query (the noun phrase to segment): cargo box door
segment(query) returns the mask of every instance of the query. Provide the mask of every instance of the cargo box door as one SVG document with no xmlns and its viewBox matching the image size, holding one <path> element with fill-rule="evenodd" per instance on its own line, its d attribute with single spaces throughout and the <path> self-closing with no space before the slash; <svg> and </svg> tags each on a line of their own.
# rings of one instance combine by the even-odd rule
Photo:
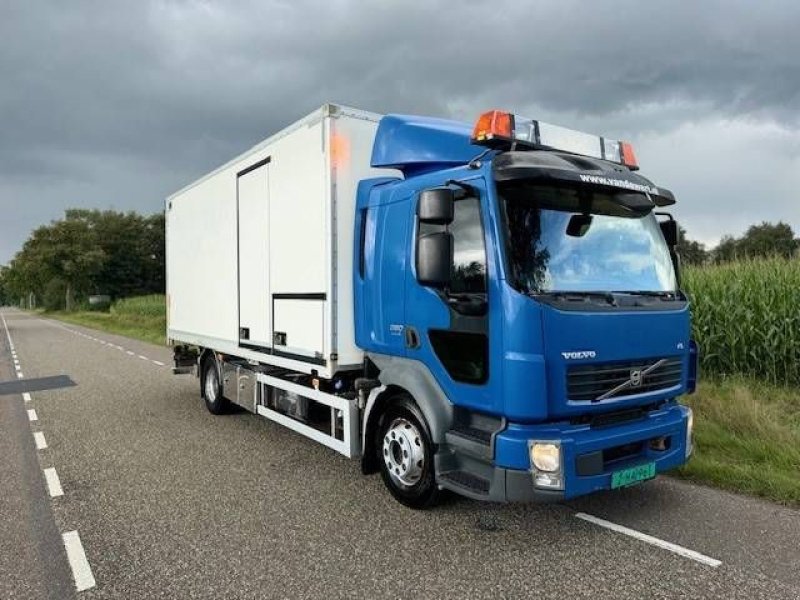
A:
<svg viewBox="0 0 800 600">
<path fill-rule="evenodd" d="M 271 332 L 271 302 L 268 246 L 269 222 L 268 161 L 262 161 L 240 172 L 237 176 L 238 265 L 239 315 L 239 329 L 238 336 L 240 346 L 261 350 L 268 350 L 272 347 Z"/>
</svg>

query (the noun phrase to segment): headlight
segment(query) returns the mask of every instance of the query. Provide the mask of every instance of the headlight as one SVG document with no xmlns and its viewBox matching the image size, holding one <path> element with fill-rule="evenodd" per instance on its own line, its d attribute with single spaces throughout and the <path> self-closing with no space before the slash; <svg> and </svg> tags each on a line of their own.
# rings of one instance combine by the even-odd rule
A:
<svg viewBox="0 0 800 600">
<path fill-rule="evenodd" d="M 561 454 L 560 445 L 551 442 L 545 443 L 534 442 L 531 446 L 530 454 L 532 463 L 535 468 L 540 471 L 549 473 L 558 472 L 561 468 Z"/>
</svg>

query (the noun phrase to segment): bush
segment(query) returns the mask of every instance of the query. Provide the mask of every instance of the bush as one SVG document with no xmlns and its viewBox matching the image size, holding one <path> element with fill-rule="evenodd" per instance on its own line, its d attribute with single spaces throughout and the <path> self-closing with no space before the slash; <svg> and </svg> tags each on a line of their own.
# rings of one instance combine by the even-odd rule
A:
<svg viewBox="0 0 800 600">
<path fill-rule="evenodd" d="M 43 306 L 46 310 L 55 311 L 65 309 L 66 282 L 62 279 L 57 277 L 50 280 L 45 287 L 42 300 Z"/>
<path fill-rule="evenodd" d="M 154 295 L 140 296 L 122 299 L 115 302 L 111 308 L 111 313 L 119 315 L 126 315 L 146 317 L 165 317 L 166 311 L 165 296 L 162 294 L 152 294 Z"/>
<path fill-rule="evenodd" d="M 743 374 L 781 385 L 800 385 L 800 261 L 781 258 L 768 258 L 737 261 L 720 265 L 687 268 L 684 273 L 683 286 L 690 298 L 693 318 L 693 335 L 700 345 L 702 369 L 719 374 Z"/>
</svg>

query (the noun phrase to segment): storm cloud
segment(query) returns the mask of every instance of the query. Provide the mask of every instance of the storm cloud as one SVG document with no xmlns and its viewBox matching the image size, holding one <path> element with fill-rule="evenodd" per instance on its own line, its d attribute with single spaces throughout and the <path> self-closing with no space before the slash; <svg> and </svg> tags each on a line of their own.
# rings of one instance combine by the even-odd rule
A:
<svg viewBox="0 0 800 600">
<path fill-rule="evenodd" d="M 738 233 L 754 221 L 783 219 L 800 230 L 800 35 L 800 5 L 795 2 L 441 2 L 309 2 L 97 1 L 43 2 L 20 0 L 0 4 L 0 264 L 10 259 L 34 226 L 60 216 L 66 207 L 81 206 L 148 212 L 159 211 L 167 194 L 329 100 L 379 112 L 415 113 L 471 119 L 482 110 L 495 107 L 635 142 L 643 173 L 678 195 L 677 214 L 691 235 L 712 243 L 723 233 Z"/>
</svg>

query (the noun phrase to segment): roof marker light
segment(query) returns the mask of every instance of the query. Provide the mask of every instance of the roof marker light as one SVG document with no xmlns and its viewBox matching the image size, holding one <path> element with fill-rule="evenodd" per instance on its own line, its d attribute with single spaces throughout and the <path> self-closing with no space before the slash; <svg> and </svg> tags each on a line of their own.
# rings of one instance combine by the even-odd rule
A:
<svg viewBox="0 0 800 600">
<path fill-rule="evenodd" d="M 639 168 L 631 143 L 610 139 L 523 117 L 499 110 L 492 110 L 481 114 L 475 125 L 472 138 L 473 143 L 493 147 L 505 147 L 512 145 L 556 150 L 605 160 L 626 166 L 634 171 Z"/>
</svg>

